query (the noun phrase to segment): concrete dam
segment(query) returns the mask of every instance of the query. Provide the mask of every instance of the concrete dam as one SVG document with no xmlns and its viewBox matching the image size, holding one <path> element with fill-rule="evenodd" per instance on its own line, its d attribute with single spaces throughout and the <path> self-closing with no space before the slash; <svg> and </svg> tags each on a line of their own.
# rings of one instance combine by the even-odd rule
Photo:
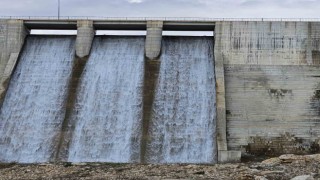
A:
<svg viewBox="0 0 320 180">
<path fill-rule="evenodd" d="M 122 163 L 195 163 L 211 164 L 219 162 L 239 161 L 241 156 L 252 155 L 308 154 L 320 152 L 320 22 L 284 21 L 210 21 L 188 20 L 139 20 L 23 19 L 2 19 L 0 23 L 0 106 L 0 162 L 36 163 L 49 162 L 99 162 Z M 105 36 L 95 35 L 95 30 L 142 30 L 147 32 L 147 36 Z M 32 29 L 42 29 L 77 30 L 77 35 L 30 35 Z M 214 36 L 163 36 L 163 31 L 205 31 L 214 32 Z"/>
</svg>

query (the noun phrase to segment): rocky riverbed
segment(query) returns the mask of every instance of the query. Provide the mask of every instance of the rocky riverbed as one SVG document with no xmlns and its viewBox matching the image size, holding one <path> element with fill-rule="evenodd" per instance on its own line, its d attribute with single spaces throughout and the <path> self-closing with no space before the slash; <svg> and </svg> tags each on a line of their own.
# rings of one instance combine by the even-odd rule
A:
<svg viewBox="0 0 320 180">
<path fill-rule="evenodd" d="M 153 165 L 131 164 L 113 164 L 95 163 L 73 164 L 69 163 L 57 164 L 32 164 L 28 165 L 10 164 L 0 164 L 0 179 L 68 179 L 72 180 L 85 179 L 115 179 L 143 180 L 196 179 L 211 179 L 256 180 L 286 179 L 303 180 L 320 179 L 320 154 L 316 155 L 299 156 L 293 155 L 283 155 L 279 157 L 268 159 L 258 162 L 233 163 L 228 164 L 206 165 Z"/>
</svg>

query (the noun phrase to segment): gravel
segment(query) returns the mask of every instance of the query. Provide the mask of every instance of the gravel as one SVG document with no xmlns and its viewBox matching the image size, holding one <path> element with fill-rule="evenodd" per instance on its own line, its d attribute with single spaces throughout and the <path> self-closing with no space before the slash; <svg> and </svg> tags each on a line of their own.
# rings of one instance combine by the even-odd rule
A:
<svg viewBox="0 0 320 180">
<path fill-rule="evenodd" d="M 225 179 L 240 180 L 269 180 L 274 179 L 276 180 L 308 177 L 308 179 L 320 179 L 320 154 L 318 155 L 305 156 L 285 155 L 265 160 L 261 162 L 253 162 L 207 165 L 190 165 L 185 164 L 163 165 L 123 164 L 91 163 L 71 164 L 73 163 L 48 164 L 0 164 L 0 179 L 55 179 L 83 180 L 90 179 L 103 179 L 118 180 L 122 179 L 137 180 L 158 180 L 181 179 L 217 179 L 221 180 Z"/>
</svg>

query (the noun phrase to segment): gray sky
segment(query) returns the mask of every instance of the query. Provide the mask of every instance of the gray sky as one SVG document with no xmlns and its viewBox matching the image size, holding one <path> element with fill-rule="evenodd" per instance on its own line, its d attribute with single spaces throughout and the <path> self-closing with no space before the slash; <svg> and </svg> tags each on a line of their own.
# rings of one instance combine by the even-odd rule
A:
<svg viewBox="0 0 320 180">
<path fill-rule="evenodd" d="M 97 16 L 120 17 L 186 17 L 237 18 L 320 18 L 320 0 L 61 0 L 61 16 Z M 0 16 L 57 16 L 57 0 L 0 0 Z"/>
</svg>

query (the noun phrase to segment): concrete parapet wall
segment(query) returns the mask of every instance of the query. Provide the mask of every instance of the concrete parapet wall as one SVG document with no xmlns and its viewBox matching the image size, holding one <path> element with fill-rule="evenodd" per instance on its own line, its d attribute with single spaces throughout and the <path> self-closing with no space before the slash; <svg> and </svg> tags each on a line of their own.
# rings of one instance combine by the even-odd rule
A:
<svg viewBox="0 0 320 180">
<path fill-rule="evenodd" d="M 160 56 L 161 50 L 162 35 L 163 23 L 162 21 L 148 21 L 147 24 L 147 34 L 145 46 L 145 53 L 147 58 L 151 60 L 153 60 Z"/>
<path fill-rule="evenodd" d="M 95 32 L 93 25 L 93 21 L 90 21 L 82 20 L 77 22 L 77 30 L 76 49 L 76 54 L 79 58 L 83 58 L 84 57 L 89 56 L 92 44 L 94 38 Z"/>
<path fill-rule="evenodd" d="M 216 60 L 222 59 L 224 63 L 224 74 L 227 126 L 227 136 L 228 150 L 241 150 L 248 153 L 273 155 L 287 153 L 311 153 L 320 151 L 320 102 L 319 98 L 320 80 L 320 58 L 319 54 L 320 46 L 320 24 L 304 22 L 217 22 L 216 27 L 216 39 L 215 52 Z"/>
<path fill-rule="evenodd" d="M 25 28 L 24 24 L 22 20 L 5 20 L 0 22 L 0 77 L 0 102 L 1 102 L 7 88 L 10 77 L 18 59 L 22 46 L 23 46 L 25 37 L 29 34 L 29 29 Z"/>
</svg>

